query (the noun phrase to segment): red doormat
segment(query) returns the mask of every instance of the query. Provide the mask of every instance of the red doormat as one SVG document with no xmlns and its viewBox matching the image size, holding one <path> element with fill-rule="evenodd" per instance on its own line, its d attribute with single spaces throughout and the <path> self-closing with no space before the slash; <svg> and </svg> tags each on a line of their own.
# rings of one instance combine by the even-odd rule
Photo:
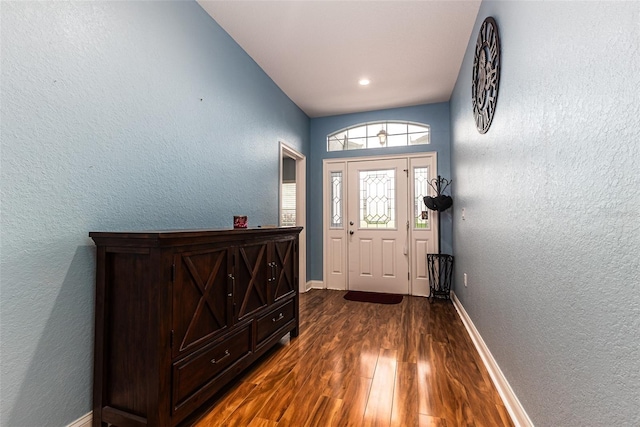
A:
<svg viewBox="0 0 640 427">
<path fill-rule="evenodd" d="M 398 304 L 403 300 L 403 296 L 398 294 L 378 293 L 373 292 L 355 291 L 349 291 L 344 295 L 344 299 L 352 301 L 365 302 L 375 303 L 382 304 Z"/>
</svg>

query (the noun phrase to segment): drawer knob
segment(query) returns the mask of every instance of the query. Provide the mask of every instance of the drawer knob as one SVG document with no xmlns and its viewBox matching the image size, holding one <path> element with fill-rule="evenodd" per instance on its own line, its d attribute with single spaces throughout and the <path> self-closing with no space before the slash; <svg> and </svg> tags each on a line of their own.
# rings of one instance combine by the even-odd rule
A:
<svg viewBox="0 0 640 427">
<path fill-rule="evenodd" d="M 284 317 L 283 313 L 280 313 L 278 317 L 279 318 L 273 318 L 272 321 L 274 323 L 278 321 L 283 319 Z"/>
<path fill-rule="evenodd" d="M 228 349 L 227 349 L 222 357 L 218 359 L 211 359 L 211 363 L 214 364 L 220 363 L 221 361 L 230 356 L 230 353 Z"/>
</svg>

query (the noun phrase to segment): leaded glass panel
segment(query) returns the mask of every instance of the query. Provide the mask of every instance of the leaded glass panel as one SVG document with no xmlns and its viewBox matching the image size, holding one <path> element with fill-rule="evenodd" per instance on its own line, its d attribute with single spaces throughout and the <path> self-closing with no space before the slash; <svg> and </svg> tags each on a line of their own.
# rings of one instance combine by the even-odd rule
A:
<svg viewBox="0 0 640 427">
<path fill-rule="evenodd" d="M 359 176 L 360 199 L 359 202 L 360 209 L 359 222 L 361 228 L 390 229 L 396 229 L 395 184 L 395 169 L 390 169 L 386 170 L 360 171 Z"/>
<path fill-rule="evenodd" d="M 336 172 L 331 172 L 331 180 L 330 184 L 331 190 L 331 228 L 343 228 L 343 180 L 342 171 L 338 171 Z"/>
</svg>

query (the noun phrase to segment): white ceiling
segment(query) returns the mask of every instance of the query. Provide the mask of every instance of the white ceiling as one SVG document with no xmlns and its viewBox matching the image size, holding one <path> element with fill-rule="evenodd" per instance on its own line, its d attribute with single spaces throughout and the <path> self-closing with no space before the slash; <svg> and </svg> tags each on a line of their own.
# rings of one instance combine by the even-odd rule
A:
<svg viewBox="0 0 640 427">
<path fill-rule="evenodd" d="M 292 100 L 310 117 L 316 117 L 448 101 L 454 86 L 480 5 L 481 0 L 349 1 L 310 0 L 284 1 L 224 1 L 196 0 L 210 14 Z M 357 83 L 363 76 L 371 80 L 370 86 L 363 87 Z"/>
</svg>

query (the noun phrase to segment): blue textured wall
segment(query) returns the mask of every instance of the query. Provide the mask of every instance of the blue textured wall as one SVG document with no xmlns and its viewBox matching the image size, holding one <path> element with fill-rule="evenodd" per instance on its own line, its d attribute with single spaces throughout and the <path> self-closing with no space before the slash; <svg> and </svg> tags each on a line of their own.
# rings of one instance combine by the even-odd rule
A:
<svg viewBox="0 0 640 427">
<path fill-rule="evenodd" d="M 455 290 L 535 425 L 540 426 L 640 426 L 640 2 L 497 2 L 487 1 L 482 4 L 451 102 L 454 195 Z M 486 136 L 475 131 L 471 108 L 471 71 L 473 50 L 479 26 L 488 15 L 496 18 L 502 41 L 502 73 L 495 119 Z M 468 288 L 462 286 L 462 273 L 468 273 Z M 466 221 L 461 221 L 460 208 L 466 208 Z"/>
<path fill-rule="evenodd" d="M 322 180 L 323 160 L 331 158 L 392 155 L 405 153 L 438 152 L 438 173 L 445 178 L 450 179 L 450 123 L 448 102 L 426 105 L 373 111 L 311 119 L 310 144 L 310 159 L 308 163 L 307 200 L 308 209 L 307 220 L 308 251 L 307 258 L 308 267 L 307 280 L 322 280 L 323 229 L 322 214 Z M 327 135 L 341 129 L 357 124 L 384 120 L 397 120 L 412 121 L 431 125 L 431 144 L 411 147 L 391 147 L 382 149 L 356 150 L 344 152 L 327 152 Z M 451 253 L 451 211 L 442 213 L 442 253 Z"/>
<path fill-rule="evenodd" d="M 92 230 L 230 227 L 233 214 L 247 214 L 251 225 L 278 222 L 279 139 L 306 155 L 308 148 L 309 120 L 207 14 L 194 2 L 2 2 L 1 22 L 2 54 L 1 62 L 2 124 L 1 181 L 1 401 L 0 425 L 14 427 L 63 426 L 91 410 L 93 344 L 94 248 L 87 234 Z"/>
</svg>

